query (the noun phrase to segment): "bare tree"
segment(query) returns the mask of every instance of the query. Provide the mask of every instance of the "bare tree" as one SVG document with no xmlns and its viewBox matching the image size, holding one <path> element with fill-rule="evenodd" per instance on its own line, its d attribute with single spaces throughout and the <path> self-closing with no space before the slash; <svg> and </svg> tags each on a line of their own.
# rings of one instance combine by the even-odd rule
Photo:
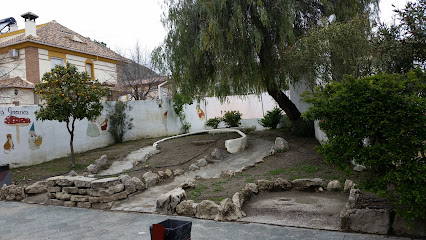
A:
<svg viewBox="0 0 426 240">
<path fill-rule="evenodd" d="M 151 60 L 152 53 L 145 49 L 141 48 L 137 41 L 134 48 L 128 51 L 128 61 L 122 63 L 119 67 L 119 76 L 117 84 L 119 90 L 123 93 L 130 94 L 133 100 L 144 100 L 153 99 L 157 97 L 156 92 L 157 86 L 165 81 L 165 77 L 162 76 L 155 72 L 156 69 L 154 65 Z"/>
</svg>

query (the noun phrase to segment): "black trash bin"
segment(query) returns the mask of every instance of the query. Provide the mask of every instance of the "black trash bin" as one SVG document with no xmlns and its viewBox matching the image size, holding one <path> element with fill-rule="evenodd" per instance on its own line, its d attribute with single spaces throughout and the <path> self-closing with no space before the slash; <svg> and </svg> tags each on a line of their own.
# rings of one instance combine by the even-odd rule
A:
<svg viewBox="0 0 426 240">
<path fill-rule="evenodd" d="M 192 222 L 190 221 L 176 220 L 172 219 L 168 219 L 164 221 L 157 224 L 152 224 L 154 225 L 150 226 L 151 240 L 190 240 L 191 236 L 191 232 Z"/>
</svg>

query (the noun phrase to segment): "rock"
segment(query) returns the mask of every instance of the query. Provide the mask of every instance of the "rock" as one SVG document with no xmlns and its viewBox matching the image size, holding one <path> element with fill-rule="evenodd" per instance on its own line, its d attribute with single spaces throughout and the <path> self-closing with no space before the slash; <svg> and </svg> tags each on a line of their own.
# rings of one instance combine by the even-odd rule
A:
<svg viewBox="0 0 426 240">
<path fill-rule="evenodd" d="M 192 180 L 188 180 L 184 181 L 183 183 L 181 183 L 179 187 L 183 189 L 194 188 L 195 188 L 195 185 Z"/>
<path fill-rule="evenodd" d="M 274 182 L 267 180 L 257 180 L 256 183 L 258 187 L 258 191 L 272 191 L 274 188 Z"/>
<path fill-rule="evenodd" d="M 64 201 L 64 202 L 63 206 L 68 207 L 75 207 L 76 206 L 76 202 L 70 201 Z"/>
<path fill-rule="evenodd" d="M 277 152 L 281 152 L 289 150 L 289 146 L 287 141 L 284 139 L 280 137 L 277 137 L 274 144 L 274 150 Z"/>
<path fill-rule="evenodd" d="M 98 179 L 91 182 L 91 187 L 94 189 L 106 188 L 117 185 L 121 183 L 120 179 L 117 177 L 112 177 L 108 178 Z"/>
<path fill-rule="evenodd" d="M 56 177 L 51 177 L 47 179 L 46 180 L 47 184 L 49 187 L 53 187 L 53 186 L 57 185 L 56 182 L 57 180 L 62 178 L 65 176 L 54 176 Z"/>
<path fill-rule="evenodd" d="M 165 173 L 169 179 L 170 178 L 173 177 L 173 174 L 171 170 L 169 169 L 167 169 L 166 168 Z"/>
<path fill-rule="evenodd" d="M 327 190 L 330 191 L 340 191 L 342 187 L 341 188 L 341 183 L 337 180 L 334 180 L 330 181 L 327 185 Z"/>
<path fill-rule="evenodd" d="M 299 190 L 303 190 L 315 188 L 320 187 L 322 183 L 322 179 L 318 178 L 315 178 L 311 179 L 297 179 L 291 182 L 294 189 Z"/>
<path fill-rule="evenodd" d="M 132 180 L 132 182 L 134 185 L 137 191 L 142 191 L 146 189 L 145 185 L 139 178 L 135 177 L 134 177 L 130 180 Z"/>
<path fill-rule="evenodd" d="M 91 182 L 95 181 L 96 179 L 97 178 L 88 177 L 78 176 L 73 178 L 74 186 L 78 187 L 79 188 L 87 188 L 91 187 Z"/>
<path fill-rule="evenodd" d="M 95 160 L 94 164 L 97 165 L 99 171 L 100 170 L 105 169 L 107 167 L 108 161 L 107 157 L 106 155 L 102 155 L 99 159 Z"/>
<path fill-rule="evenodd" d="M 201 180 L 204 178 L 199 175 L 197 175 L 193 178 L 196 180 Z"/>
<path fill-rule="evenodd" d="M 110 196 L 116 193 L 124 191 L 125 187 L 124 184 L 120 183 L 120 184 L 108 187 L 109 188 L 94 189 L 88 190 L 88 194 L 91 196 L 99 197 L 104 196 Z"/>
<path fill-rule="evenodd" d="M 274 190 L 276 191 L 280 191 L 287 190 L 291 189 L 292 185 L 291 182 L 285 179 L 279 178 L 277 178 L 274 182 Z"/>
<path fill-rule="evenodd" d="M 158 171 L 157 175 L 158 173 L 158 175 L 161 179 L 165 178 L 166 175 L 164 171 Z"/>
<path fill-rule="evenodd" d="M 159 196 L 157 199 L 156 206 L 156 210 L 158 213 L 165 214 L 173 214 L 176 212 L 176 208 L 179 203 L 187 198 L 186 191 L 181 188 L 175 188 L 175 189 Z"/>
<path fill-rule="evenodd" d="M 64 200 L 52 199 L 48 199 L 45 204 L 47 205 L 60 206 L 64 206 Z"/>
<path fill-rule="evenodd" d="M 121 175 L 118 176 L 118 177 L 121 183 L 125 185 L 126 186 L 130 184 L 131 184 L 131 177 L 129 175 L 125 174 Z"/>
<path fill-rule="evenodd" d="M 344 184 L 344 192 L 346 192 L 346 193 L 350 191 L 354 185 L 354 182 L 348 179 L 347 178 Z"/>
<path fill-rule="evenodd" d="M 350 194 L 349 195 L 348 200 L 345 206 L 346 209 L 351 209 L 355 207 L 358 198 L 361 193 L 361 191 L 357 189 L 355 189 L 354 188 L 350 190 Z"/>
<path fill-rule="evenodd" d="M 254 163 L 257 164 L 262 163 L 265 161 L 262 159 L 257 159 Z"/>
<path fill-rule="evenodd" d="M 74 194 L 79 193 L 79 189 L 76 187 L 63 187 L 63 192 L 65 192 L 69 194 Z"/>
<path fill-rule="evenodd" d="M 211 156 L 212 158 L 216 160 L 224 160 L 229 154 L 229 153 L 221 149 L 216 148 L 212 151 Z"/>
<path fill-rule="evenodd" d="M 352 158 L 351 163 L 353 167 L 353 170 L 359 172 L 366 170 L 366 167 L 362 165 L 355 163 L 355 160 L 353 159 Z"/>
<path fill-rule="evenodd" d="M 388 210 L 368 209 L 351 209 L 347 210 L 343 210 L 340 215 L 341 221 L 341 229 L 347 231 L 352 231 L 365 233 L 378 234 L 387 234 L 390 229 L 390 214 Z"/>
<path fill-rule="evenodd" d="M 146 188 L 149 188 L 155 185 L 158 181 L 158 180 L 155 174 L 150 171 L 149 171 L 147 172 L 143 175 L 143 177 L 145 182 Z"/>
<path fill-rule="evenodd" d="M 245 187 L 239 192 L 240 204 L 242 207 L 244 203 L 244 202 L 248 201 L 254 193 L 258 193 L 258 188 L 256 184 L 254 183 L 247 183 Z"/>
<path fill-rule="evenodd" d="M 315 192 L 322 192 L 325 190 L 321 187 L 317 187 L 316 189 L 315 187 Z"/>
<path fill-rule="evenodd" d="M 72 170 L 66 175 L 69 176 L 78 176 L 77 172 L 76 172 L 73 170 Z"/>
<path fill-rule="evenodd" d="M 179 215 L 183 216 L 194 217 L 196 212 L 196 208 L 197 204 L 195 204 L 193 200 L 185 200 L 183 201 L 177 205 L 176 209 L 176 213 Z"/>
<path fill-rule="evenodd" d="M 392 228 L 395 234 L 400 235 L 407 235 L 413 237 L 424 238 L 426 235 L 426 227 L 425 229 L 426 224 L 426 220 L 416 220 L 412 222 L 411 221 L 412 227 L 410 228 L 407 227 L 407 221 L 401 217 L 397 215 L 396 214 L 394 221 L 392 225 Z"/>
<path fill-rule="evenodd" d="M 208 165 L 208 163 L 206 159 L 204 158 L 202 158 L 198 160 L 196 164 L 198 167 L 204 167 Z"/>
<path fill-rule="evenodd" d="M 250 190 L 252 193 L 258 193 L 258 186 L 254 183 L 247 183 L 244 189 Z"/>
<path fill-rule="evenodd" d="M 194 171 L 199 170 L 199 167 L 195 164 L 191 164 L 189 167 L 189 171 Z"/>
<path fill-rule="evenodd" d="M 176 176 L 178 176 L 184 174 L 184 171 L 181 169 L 177 169 L 173 171 L 173 175 Z"/>
<path fill-rule="evenodd" d="M 71 195 L 70 200 L 76 202 L 88 202 L 89 198 L 89 196 L 85 195 Z"/>
<path fill-rule="evenodd" d="M 40 182 L 36 182 L 30 185 L 25 187 L 25 193 L 30 194 L 39 194 L 47 192 L 47 182 L 45 181 L 38 181 Z"/>
<path fill-rule="evenodd" d="M 60 200 L 64 200 L 66 201 L 70 200 L 71 196 L 71 195 L 65 192 L 57 192 L 56 194 L 56 198 Z"/>
<path fill-rule="evenodd" d="M 239 218 L 236 213 L 237 210 L 235 206 L 230 198 L 226 198 L 222 200 L 218 209 L 218 212 L 214 219 L 217 221 L 231 221 L 235 220 Z"/>
<path fill-rule="evenodd" d="M 106 210 L 111 209 L 111 208 L 115 202 L 109 202 L 107 203 L 92 203 L 91 206 L 93 209 L 97 209 Z"/>
<path fill-rule="evenodd" d="M 61 192 L 62 190 L 62 188 L 60 187 L 49 187 L 48 186 L 47 191 L 51 193 L 56 192 Z"/>
<path fill-rule="evenodd" d="M 195 216 L 196 218 L 205 219 L 211 219 L 211 220 L 215 219 L 216 216 L 218 212 L 219 206 L 214 202 L 210 200 L 203 200 L 202 202 L 198 204 L 196 208 L 196 212 Z"/>
<path fill-rule="evenodd" d="M 77 177 L 66 176 L 64 176 L 61 178 L 56 179 L 56 185 L 65 187 L 70 186 L 68 187 L 74 186 L 74 179 Z"/>
<path fill-rule="evenodd" d="M 88 189 L 78 189 L 78 194 L 83 195 L 87 195 L 88 193 Z"/>
<path fill-rule="evenodd" d="M 56 198 L 56 193 L 54 192 L 48 192 L 47 194 L 47 198 L 53 199 Z"/>
<path fill-rule="evenodd" d="M 89 164 L 91 165 L 87 166 L 85 171 L 90 174 L 97 174 L 99 170 L 99 169 L 98 165 L 94 164 Z"/>
<path fill-rule="evenodd" d="M 240 195 L 240 192 L 237 192 L 233 195 L 232 200 L 232 201 L 236 208 L 236 214 L 238 218 L 240 218 L 246 216 L 246 214 L 241 210 L 243 206 L 243 202 Z"/>
<path fill-rule="evenodd" d="M 77 202 L 77 207 L 82 208 L 91 208 L 91 205 L 93 205 L 89 202 Z"/>
<path fill-rule="evenodd" d="M 0 191 L 0 200 L 13 201 L 19 201 L 23 200 L 26 196 L 25 192 L 24 187 L 19 187 L 13 184 L 8 186 L 4 184 Z"/>
<path fill-rule="evenodd" d="M 235 172 L 231 170 L 225 170 L 221 171 L 220 177 L 226 177 L 224 178 L 229 177 L 235 176 Z"/>
</svg>

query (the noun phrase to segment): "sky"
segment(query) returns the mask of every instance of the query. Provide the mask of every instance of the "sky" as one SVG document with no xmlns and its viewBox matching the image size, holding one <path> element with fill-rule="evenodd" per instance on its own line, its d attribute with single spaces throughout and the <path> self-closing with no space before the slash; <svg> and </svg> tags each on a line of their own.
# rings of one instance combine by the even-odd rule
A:
<svg viewBox="0 0 426 240">
<path fill-rule="evenodd" d="M 34 13 L 40 17 L 36 21 L 37 25 L 45 23 L 54 20 L 66 27 L 86 37 L 100 41 L 105 42 L 109 48 L 126 52 L 136 45 L 137 41 L 143 49 L 150 50 L 161 44 L 166 34 L 166 31 L 161 22 L 163 0 L 127 0 L 111 1 L 89 0 L 54 1 L 50 0 L 2 0 L 0 4 L 0 19 L 11 17 L 15 18 L 18 24 L 19 29 L 24 28 L 24 20 L 20 15 L 29 11 Z M 390 23 L 393 9 L 392 4 L 399 8 L 403 8 L 407 0 L 380 0 L 381 20 Z"/>
</svg>

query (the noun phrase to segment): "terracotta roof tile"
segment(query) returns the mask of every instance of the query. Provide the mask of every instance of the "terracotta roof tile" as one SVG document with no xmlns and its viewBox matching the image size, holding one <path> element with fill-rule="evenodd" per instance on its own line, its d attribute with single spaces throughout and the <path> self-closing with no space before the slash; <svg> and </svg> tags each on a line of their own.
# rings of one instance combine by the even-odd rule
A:
<svg viewBox="0 0 426 240">
<path fill-rule="evenodd" d="M 0 79 L 0 88 L 9 88 L 13 87 L 26 88 L 34 88 L 34 85 L 30 82 L 24 80 L 19 77 L 16 77 L 12 78 L 8 78 Z"/>
<path fill-rule="evenodd" d="M 7 41 L 0 41 L 0 48 L 3 46 L 14 44 L 22 42 L 29 40 L 29 41 L 44 44 L 76 51 L 94 55 L 120 61 L 124 58 L 108 48 L 89 39 L 63 26 L 55 21 L 52 21 L 44 25 L 37 27 L 36 32 L 37 36 L 30 36 L 25 39 L 25 32 L 17 34 L 13 37 L 7 37 Z"/>
</svg>

